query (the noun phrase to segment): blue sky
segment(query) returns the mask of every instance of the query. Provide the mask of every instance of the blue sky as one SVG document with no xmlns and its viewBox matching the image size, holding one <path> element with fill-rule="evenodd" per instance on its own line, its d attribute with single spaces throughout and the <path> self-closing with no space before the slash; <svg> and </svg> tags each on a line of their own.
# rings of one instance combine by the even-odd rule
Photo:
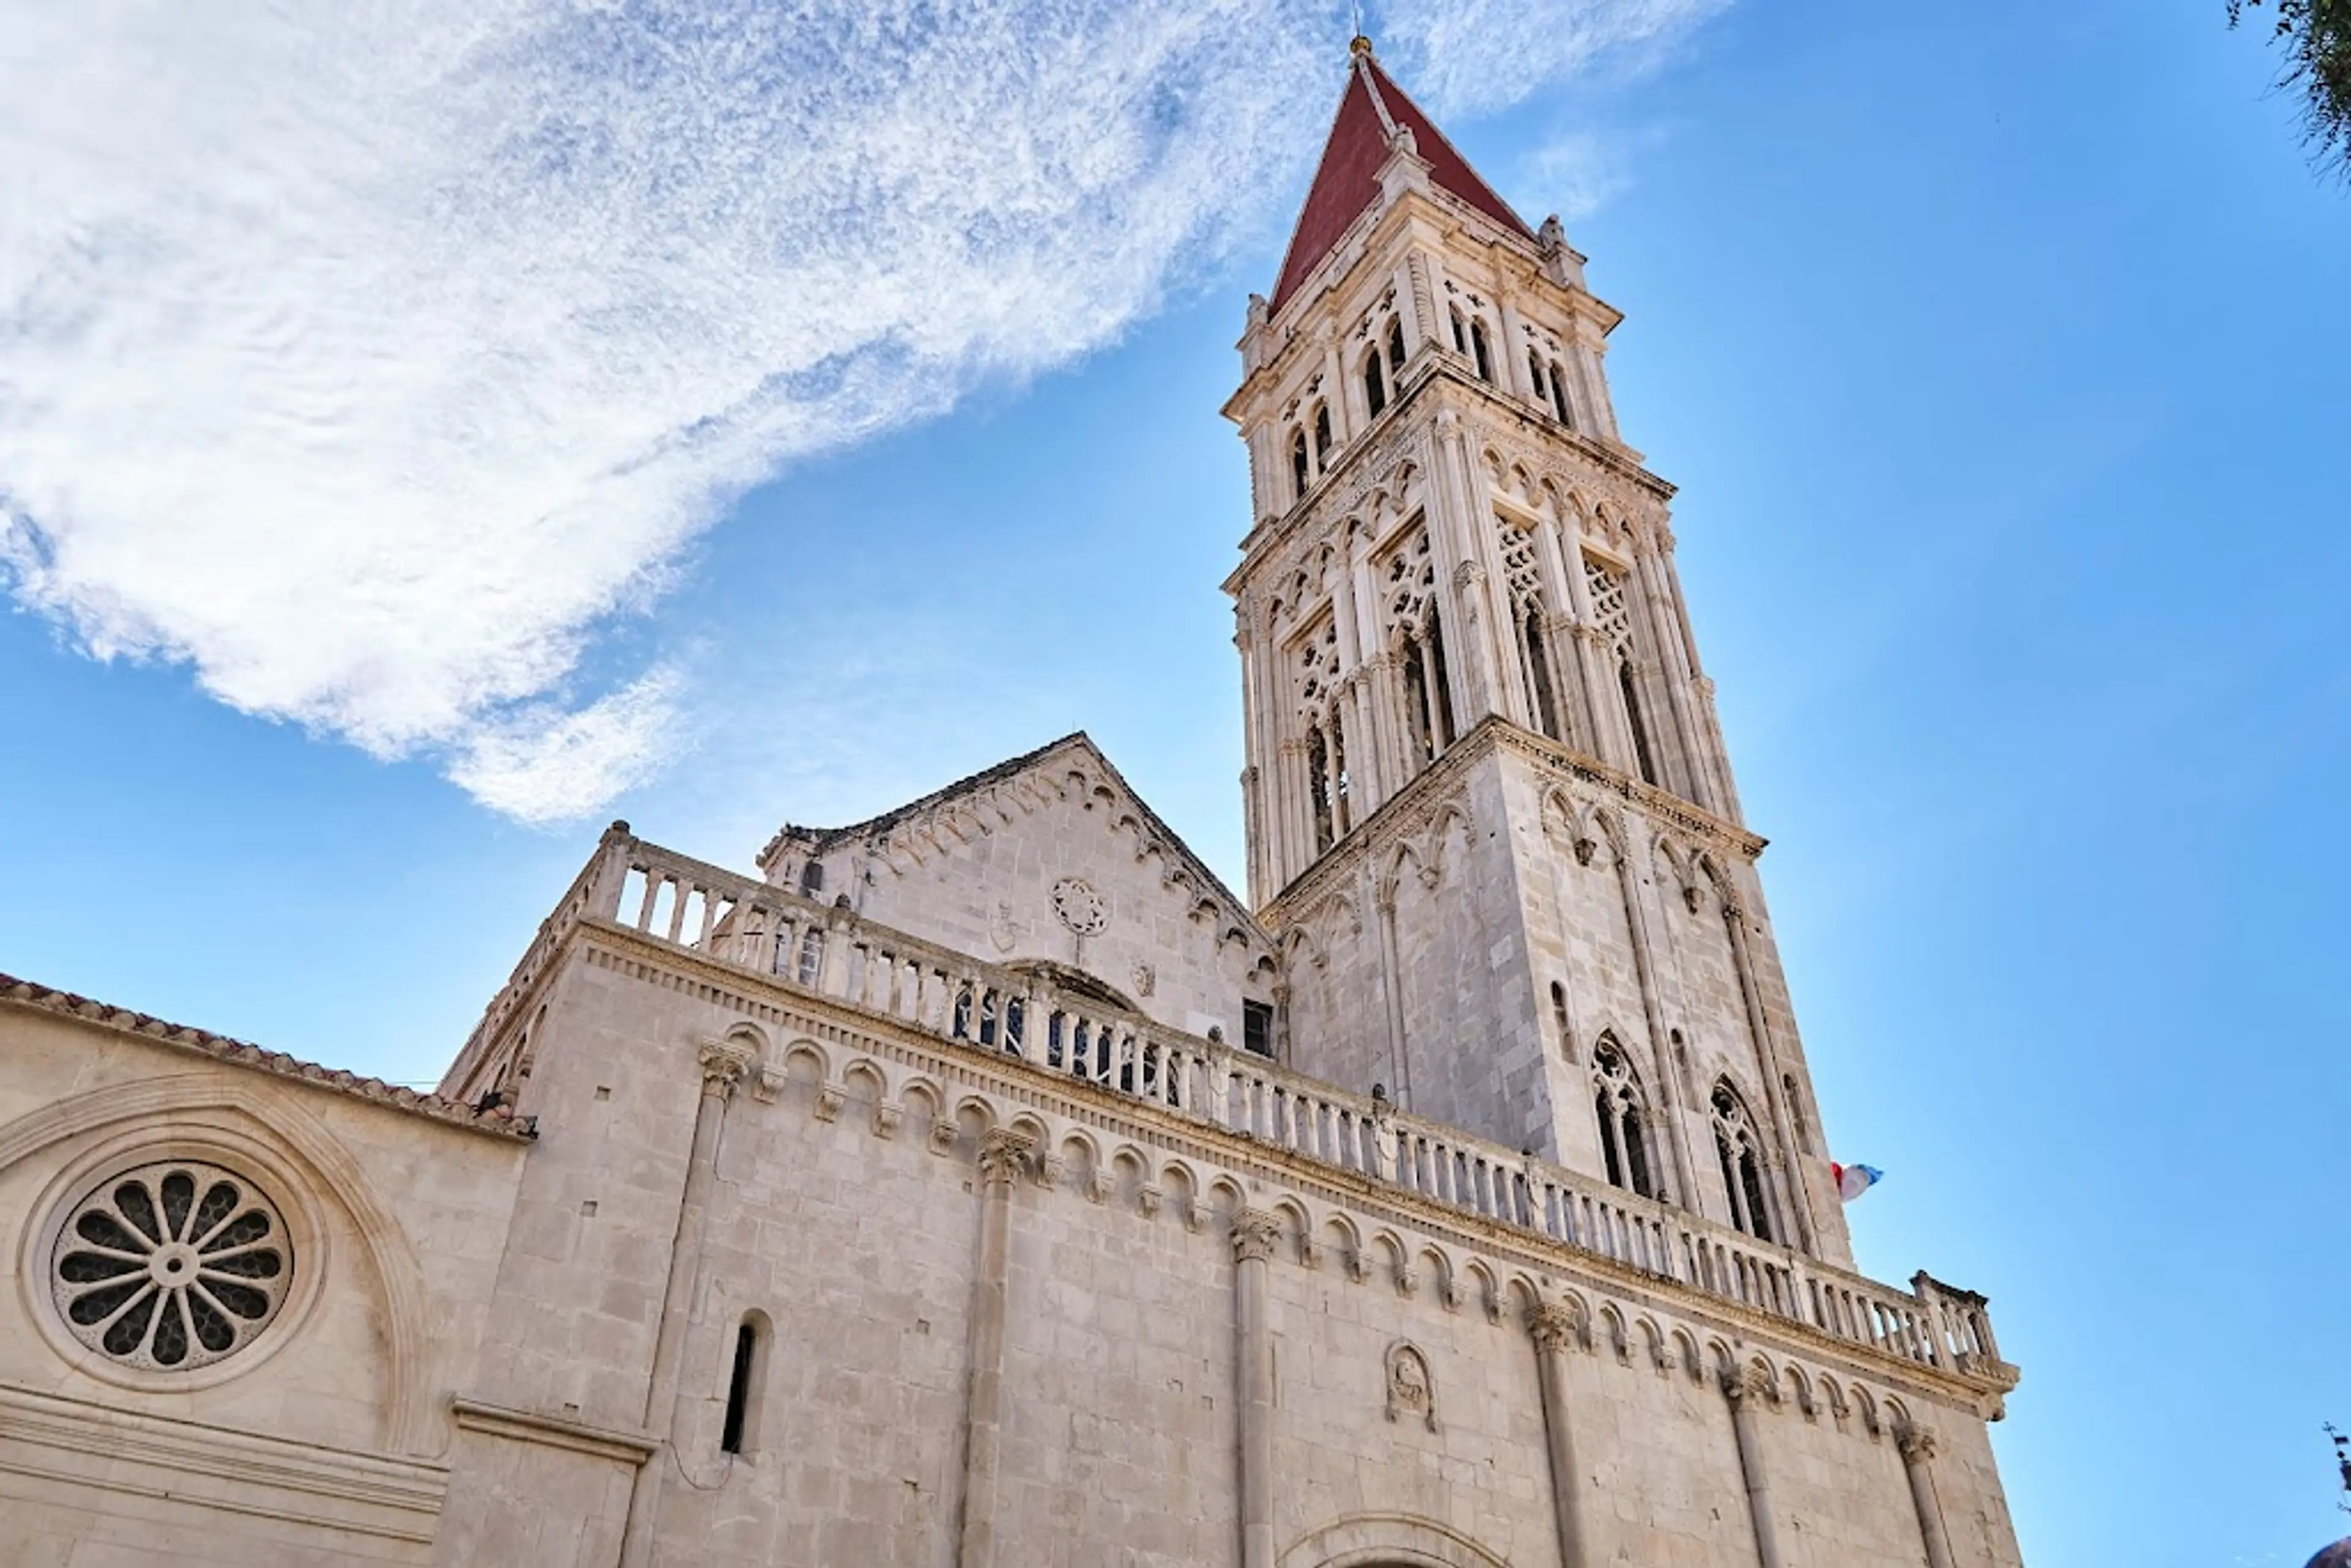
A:
<svg viewBox="0 0 2351 1568">
<path fill-rule="evenodd" d="M 515 0 L 429 39 L 152 32 L 33 8 L 38 81 L 0 58 L 0 493 L 12 612 L 0 616 L 0 803 L 17 846 L 0 968 L 398 1080 L 433 1077 L 611 814 L 662 842 L 742 867 L 778 821 L 847 821 L 1080 726 L 1238 885 L 1238 691 L 1221 580 L 1247 521 L 1241 448 L 1220 420 L 1246 292 L 1266 287 L 1341 80 L 1345 19 L 1240 1 L 1149 13 L 1065 4 L 975 9 L 944 37 L 931 13 L 744 7 L 583 31 Z M 1564 211 L 1597 292 L 1627 313 L 1608 361 L 1625 434 L 1677 485 L 1681 569 L 1730 741 L 1834 1144 L 1892 1173 L 1853 1213 L 1864 1267 L 1982 1288 L 2026 1380 L 1996 1437 L 2029 1563 L 2293 1565 L 2342 1531 L 2319 1422 L 2351 1423 L 2338 1305 L 2351 1291 L 2339 1161 L 2347 915 L 2329 839 L 2351 750 L 2344 485 L 2351 201 L 2309 174 L 2260 35 L 2226 33 L 2219 0 L 1943 6 L 1474 0 L 1373 10 L 1384 57 L 1522 212 Z M 823 78 L 762 61 L 760 27 L 830 38 Z"/>
</svg>

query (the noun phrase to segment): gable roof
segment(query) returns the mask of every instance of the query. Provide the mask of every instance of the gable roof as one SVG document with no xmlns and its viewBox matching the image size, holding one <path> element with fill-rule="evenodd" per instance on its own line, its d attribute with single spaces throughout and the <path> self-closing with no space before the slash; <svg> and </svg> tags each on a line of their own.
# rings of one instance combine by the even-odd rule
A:
<svg viewBox="0 0 2351 1568">
<path fill-rule="evenodd" d="M 928 814 L 942 806 L 1029 771 L 1054 756 L 1076 748 L 1133 802 L 1150 831 L 1211 890 L 1250 934 L 1271 946 L 1251 911 L 1144 800 L 1084 730 L 1079 730 L 959 779 L 914 800 L 852 824 L 831 828 L 811 828 L 788 823 L 774 835 L 756 861 L 763 873 L 789 839 L 797 837 L 809 843 L 810 855 L 821 855 L 845 843 L 878 838 L 901 823 Z"/>
<path fill-rule="evenodd" d="M 1534 239 L 1533 232 L 1470 167 L 1427 117 L 1380 68 L 1366 40 L 1358 37 L 1352 56 L 1350 76 L 1312 183 L 1287 249 L 1270 307 L 1278 311 L 1344 235 L 1355 221 L 1380 200 L 1377 171 L 1388 157 L 1390 134 L 1399 126 L 1410 129 L 1433 183 L 1512 231 Z"/>
</svg>

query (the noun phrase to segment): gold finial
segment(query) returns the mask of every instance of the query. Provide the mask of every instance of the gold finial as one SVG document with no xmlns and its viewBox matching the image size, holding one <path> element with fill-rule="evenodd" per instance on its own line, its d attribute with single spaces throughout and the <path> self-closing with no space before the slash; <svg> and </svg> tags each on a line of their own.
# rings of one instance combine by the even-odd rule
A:
<svg viewBox="0 0 2351 1568">
<path fill-rule="evenodd" d="M 1351 40 L 1350 48 L 1352 56 L 1370 56 L 1373 51 L 1372 40 L 1359 31 Z"/>
</svg>

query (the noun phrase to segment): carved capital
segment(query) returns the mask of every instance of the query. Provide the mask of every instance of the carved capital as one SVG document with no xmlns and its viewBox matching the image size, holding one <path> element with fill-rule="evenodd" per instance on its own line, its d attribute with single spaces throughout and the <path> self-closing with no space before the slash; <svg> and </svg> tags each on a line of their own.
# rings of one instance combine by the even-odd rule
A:
<svg viewBox="0 0 2351 1568">
<path fill-rule="evenodd" d="M 1269 1211 L 1244 1208 L 1235 1214 L 1231 1225 L 1231 1240 L 1236 1262 L 1266 1261 L 1273 1256 L 1281 1230 L 1280 1219 Z"/>
<path fill-rule="evenodd" d="M 1541 1302 L 1531 1308 L 1527 1315 L 1527 1325 L 1531 1335 L 1539 1349 L 1547 1353 L 1562 1352 L 1581 1342 L 1581 1316 L 1567 1305 L 1555 1302 Z"/>
<path fill-rule="evenodd" d="M 928 1145 L 932 1153 L 943 1155 L 952 1153 L 957 1141 L 958 1129 L 956 1122 L 948 1116 L 942 1115 L 933 1118 L 928 1136 Z"/>
<path fill-rule="evenodd" d="M 1907 1463 L 1916 1466 L 1931 1462 L 1936 1451 L 1936 1436 L 1931 1429 L 1906 1421 L 1897 1427 L 1895 1435 L 1898 1451 Z"/>
<path fill-rule="evenodd" d="M 697 1052 L 704 1093 L 723 1099 L 728 1097 L 752 1067 L 756 1055 L 754 1049 L 741 1040 L 718 1040 L 700 1042 Z"/>
<path fill-rule="evenodd" d="M 1776 1395 L 1776 1389 L 1760 1366 L 1750 1364 L 1744 1367 L 1724 1367 L 1719 1374 L 1719 1383 L 1724 1396 L 1736 1408 L 1750 1397 L 1769 1400 Z"/>
<path fill-rule="evenodd" d="M 982 1139 L 977 1163 L 983 1185 L 990 1188 L 1008 1188 L 1029 1165 L 1034 1154 L 1034 1141 L 1022 1134 L 1000 1129 L 987 1134 Z"/>
</svg>

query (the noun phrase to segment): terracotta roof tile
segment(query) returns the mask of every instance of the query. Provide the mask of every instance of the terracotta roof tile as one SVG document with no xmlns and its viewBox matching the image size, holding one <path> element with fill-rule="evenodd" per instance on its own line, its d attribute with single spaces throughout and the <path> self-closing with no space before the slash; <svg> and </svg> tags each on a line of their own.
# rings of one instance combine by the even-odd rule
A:
<svg viewBox="0 0 2351 1568">
<path fill-rule="evenodd" d="M 1434 183 L 1511 230 L 1532 239 L 1533 232 L 1467 162 L 1420 109 L 1388 78 L 1367 49 L 1357 50 L 1324 152 L 1288 247 L 1270 304 L 1278 311 L 1344 235 L 1349 227 L 1380 198 L 1377 171 L 1387 156 L 1390 124 L 1410 128 Z"/>
</svg>

